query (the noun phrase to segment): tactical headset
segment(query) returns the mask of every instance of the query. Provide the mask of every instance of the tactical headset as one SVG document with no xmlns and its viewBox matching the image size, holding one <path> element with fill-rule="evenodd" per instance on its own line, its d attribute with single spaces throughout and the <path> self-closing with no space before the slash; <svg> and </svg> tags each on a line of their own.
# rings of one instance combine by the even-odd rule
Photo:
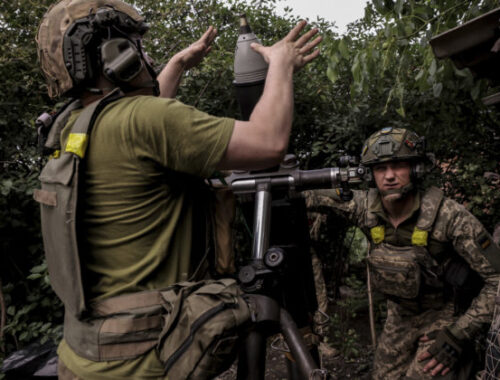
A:
<svg viewBox="0 0 500 380">
<path fill-rule="evenodd" d="M 75 90 L 81 90 L 85 88 L 96 91 L 100 90 L 88 88 L 101 73 L 110 81 L 127 92 L 132 89 L 129 83 L 146 67 L 152 78 L 152 82 L 142 84 L 138 87 L 152 87 L 157 95 L 158 85 L 156 79 L 156 73 L 145 57 L 142 49 L 141 38 L 150 27 L 142 21 L 136 21 L 127 15 L 110 7 L 98 8 L 96 13 L 77 20 L 65 33 L 63 41 L 63 54 L 66 67 L 73 81 Z"/>
</svg>

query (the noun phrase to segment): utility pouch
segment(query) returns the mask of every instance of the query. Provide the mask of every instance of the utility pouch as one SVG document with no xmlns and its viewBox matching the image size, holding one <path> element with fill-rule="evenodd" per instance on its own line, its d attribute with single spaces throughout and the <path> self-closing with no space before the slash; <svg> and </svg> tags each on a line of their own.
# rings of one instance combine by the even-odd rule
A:
<svg viewBox="0 0 500 380">
<path fill-rule="evenodd" d="M 173 379 L 208 379 L 214 377 L 229 367 L 235 359 L 237 352 L 237 346 L 241 333 L 250 321 L 250 310 L 246 302 L 242 297 L 242 292 L 234 279 L 221 279 L 193 283 L 187 282 L 176 284 L 161 292 L 163 299 L 169 310 L 165 317 L 165 323 L 158 342 L 158 350 L 160 359 L 164 365 L 166 377 Z"/>
<path fill-rule="evenodd" d="M 462 314 L 468 309 L 471 304 L 473 299 L 478 295 L 484 284 L 484 282 L 477 272 L 473 271 L 467 263 L 462 259 L 456 258 L 447 264 L 444 276 L 446 284 L 450 286 L 453 293 L 453 297 L 455 312 L 456 316 Z"/>
<path fill-rule="evenodd" d="M 367 258 L 371 275 L 372 285 L 376 290 L 385 294 L 408 299 L 412 299 L 418 296 L 421 284 L 421 268 L 418 261 L 418 257 L 422 254 L 421 247 L 401 247 L 395 246 L 385 243 L 381 243 L 372 250 Z"/>
<path fill-rule="evenodd" d="M 34 197 L 41 205 L 41 222 L 45 253 L 49 270 L 51 285 L 58 296 L 63 302 L 68 311 L 74 314 L 80 314 L 86 308 L 83 293 L 82 276 L 78 251 L 76 232 L 76 213 L 78 193 L 78 175 L 79 159 L 72 154 L 66 153 L 57 159 L 51 159 L 40 174 L 41 188 L 34 191 Z"/>
</svg>

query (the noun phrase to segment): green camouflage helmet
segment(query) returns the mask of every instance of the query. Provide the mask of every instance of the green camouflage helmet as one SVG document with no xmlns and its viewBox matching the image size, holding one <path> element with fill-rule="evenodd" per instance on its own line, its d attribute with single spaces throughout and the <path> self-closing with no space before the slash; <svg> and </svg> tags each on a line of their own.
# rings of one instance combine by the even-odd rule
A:
<svg viewBox="0 0 500 380">
<path fill-rule="evenodd" d="M 424 161 L 428 159 L 425 153 L 425 139 L 413 132 L 403 128 L 398 128 L 386 127 L 374 133 L 366 140 L 361 153 L 361 164 L 368 166 L 383 162 L 407 160 L 410 161 Z"/>
<path fill-rule="evenodd" d="M 120 0 L 63 0 L 50 7 L 44 16 L 41 22 L 36 39 L 38 46 L 38 52 L 41 68 L 46 78 L 48 87 L 48 92 L 50 97 L 55 97 L 63 94 L 74 88 L 74 82 L 64 58 L 63 49 L 63 44 L 64 38 L 68 30 L 79 20 L 96 13 L 99 8 L 108 7 L 125 14 L 135 21 L 140 22 L 144 21 L 143 17 L 139 14 L 137 10 L 130 5 Z"/>
</svg>

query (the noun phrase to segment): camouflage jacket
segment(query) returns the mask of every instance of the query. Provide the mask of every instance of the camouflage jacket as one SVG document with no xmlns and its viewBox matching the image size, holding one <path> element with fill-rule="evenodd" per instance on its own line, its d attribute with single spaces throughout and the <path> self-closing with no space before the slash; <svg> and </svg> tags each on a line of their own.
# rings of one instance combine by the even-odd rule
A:
<svg viewBox="0 0 500 380">
<path fill-rule="evenodd" d="M 499 254 L 498 247 L 491 240 L 490 236 L 480 222 L 464 207 L 455 201 L 444 197 L 437 212 L 433 227 L 429 234 L 427 248 L 431 255 L 440 263 L 453 258 L 457 254 L 463 258 L 475 272 L 483 278 L 484 284 L 480 292 L 473 300 L 468 310 L 460 316 L 451 329 L 457 336 L 470 338 L 480 329 L 491 322 L 494 306 L 494 300 L 500 275 L 485 256 L 484 239 L 490 244 L 489 254 Z M 412 244 L 411 236 L 420 213 L 426 205 L 421 202 L 423 193 L 418 192 L 412 214 L 395 229 L 390 222 L 385 213 L 378 192 L 374 197 L 374 190 L 366 191 L 354 191 L 353 200 L 346 202 L 342 202 L 334 189 L 307 191 L 303 193 L 309 210 L 321 212 L 322 208 L 331 208 L 357 226 L 370 238 L 370 228 L 374 226 L 369 224 L 370 214 L 378 216 L 378 224 L 385 226 L 385 241 L 396 246 L 408 246 Z"/>
</svg>

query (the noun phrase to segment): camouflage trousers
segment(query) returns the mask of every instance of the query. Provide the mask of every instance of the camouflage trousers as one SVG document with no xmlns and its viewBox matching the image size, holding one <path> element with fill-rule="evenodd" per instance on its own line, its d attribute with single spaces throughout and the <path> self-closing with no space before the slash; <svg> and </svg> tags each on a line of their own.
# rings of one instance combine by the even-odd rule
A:
<svg viewBox="0 0 500 380">
<path fill-rule="evenodd" d="M 313 271 L 318 308 L 313 317 L 313 332 L 321 337 L 328 337 L 330 323 L 330 319 L 328 315 L 328 300 L 326 286 L 323 274 L 322 264 L 318 256 L 313 251 L 311 257 Z"/>
<path fill-rule="evenodd" d="M 372 376 L 374 380 L 411 379 L 440 379 L 440 380 L 457 378 L 457 371 L 449 373 L 445 376 L 437 376 L 433 377 L 428 373 L 424 373 L 423 370 L 428 360 L 420 362 L 416 359 L 434 343 L 433 339 L 426 342 L 420 342 L 419 338 L 426 334 L 434 333 L 453 323 L 458 318 L 453 316 L 454 308 L 452 303 L 448 303 L 438 310 L 430 309 L 417 314 L 410 313 L 395 302 L 387 300 L 387 319 L 383 331 L 378 339 L 375 355 Z"/>
</svg>

